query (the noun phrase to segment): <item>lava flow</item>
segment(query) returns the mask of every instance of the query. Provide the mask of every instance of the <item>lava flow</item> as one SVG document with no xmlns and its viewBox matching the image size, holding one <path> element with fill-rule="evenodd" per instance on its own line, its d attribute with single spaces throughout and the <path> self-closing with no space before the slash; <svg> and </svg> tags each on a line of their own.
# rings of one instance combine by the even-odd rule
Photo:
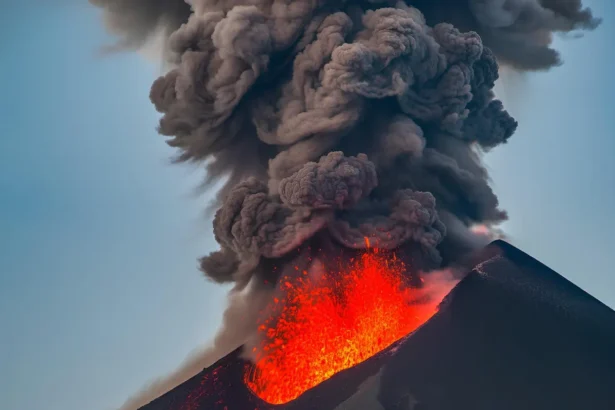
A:
<svg viewBox="0 0 615 410">
<path fill-rule="evenodd" d="M 286 293 L 283 301 L 276 299 L 275 304 L 283 303 L 279 316 L 258 328 L 265 341 L 257 356 L 255 367 L 246 373 L 245 382 L 258 397 L 271 404 L 284 404 L 343 370 L 365 361 L 416 329 L 436 313 L 438 305 L 456 282 L 444 278 L 436 273 L 419 288 L 406 287 L 407 267 L 392 254 L 381 253 L 376 250 L 367 250 L 361 257 L 348 261 L 338 270 L 327 272 L 316 281 L 306 271 L 294 278 L 283 278 L 281 284 Z"/>
</svg>

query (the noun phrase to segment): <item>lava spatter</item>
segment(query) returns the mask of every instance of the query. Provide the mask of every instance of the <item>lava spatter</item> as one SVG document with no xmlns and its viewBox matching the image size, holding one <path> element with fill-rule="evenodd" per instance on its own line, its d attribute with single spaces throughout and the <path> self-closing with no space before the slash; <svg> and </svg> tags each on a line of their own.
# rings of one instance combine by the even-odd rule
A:
<svg viewBox="0 0 615 410">
<path fill-rule="evenodd" d="M 259 331 L 264 341 L 256 353 L 256 365 L 245 374 L 245 382 L 254 393 L 266 402 L 273 404 L 287 403 L 341 371 L 363 362 L 415 330 L 436 313 L 438 304 L 455 283 L 450 280 L 440 280 L 427 282 L 420 288 L 407 287 L 408 267 L 392 253 L 372 249 L 365 252 L 359 257 L 343 263 L 339 262 L 337 268 L 329 270 L 317 280 L 305 271 L 293 278 L 285 277 L 280 282 L 285 292 L 284 299 L 274 299 L 273 304 L 283 304 L 280 315 L 260 326 Z"/>
</svg>

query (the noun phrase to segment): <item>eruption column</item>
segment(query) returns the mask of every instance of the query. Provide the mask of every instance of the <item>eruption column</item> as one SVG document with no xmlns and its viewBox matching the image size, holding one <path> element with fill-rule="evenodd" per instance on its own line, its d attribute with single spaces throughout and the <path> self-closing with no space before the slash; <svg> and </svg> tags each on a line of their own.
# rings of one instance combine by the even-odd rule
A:
<svg viewBox="0 0 615 410">
<path fill-rule="evenodd" d="M 594 29 L 600 22 L 577 0 L 292 0 L 89 0 L 103 9 L 106 23 L 120 38 L 118 48 L 140 48 L 158 34 L 165 40 L 164 53 L 171 70 L 154 82 L 149 96 L 161 116 L 159 131 L 178 152 L 177 161 L 205 161 L 208 183 L 227 178 L 215 202 L 214 235 L 221 249 L 201 259 L 201 269 L 210 280 L 235 285 L 218 341 L 225 352 L 231 343 L 259 349 L 263 341 L 256 322 L 272 320 L 286 337 L 282 345 L 299 357 L 312 357 L 297 347 L 304 335 L 279 327 L 286 310 L 265 309 L 271 300 L 284 296 L 284 307 L 306 298 L 317 287 L 304 290 L 306 297 L 288 292 L 280 278 L 297 278 L 294 267 L 307 271 L 315 270 L 317 263 L 374 246 L 393 253 L 414 272 L 427 272 L 453 263 L 489 241 L 489 236 L 472 231 L 473 226 L 485 226 L 487 231 L 507 218 L 490 186 L 478 154 L 507 142 L 518 126 L 491 91 L 499 75 L 496 59 L 519 70 L 546 70 L 561 63 L 558 52 L 551 47 L 553 34 Z M 319 320 L 331 327 L 365 329 L 366 335 L 355 334 L 354 362 L 395 340 L 413 327 L 398 323 L 386 343 L 364 342 L 370 331 L 352 301 L 359 304 L 352 291 L 363 282 L 346 281 L 348 270 L 340 269 L 328 279 L 348 284 L 345 304 L 318 304 L 298 310 L 308 324 Z M 271 368 L 268 359 L 283 367 L 294 357 L 277 354 L 257 362 L 253 388 L 275 401 L 289 400 L 296 392 L 273 389 L 258 382 Z M 350 269 L 363 272 L 367 282 L 377 286 L 364 288 L 366 301 L 384 301 L 368 293 L 391 285 L 391 272 L 373 266 Z M 402 303 L 404 293 L 386 292 L 392 309 Z M 322 375 L 302 379 L 301 388 L 312 386 Z M 326 368 L 340 370 L 350 364 L 339 364 L 331 353 L 334 364 Z M 332 339 L 333 351 L 347 345 Z M 268 315 L 255 317 L 263 309 Z"/>
</svg>

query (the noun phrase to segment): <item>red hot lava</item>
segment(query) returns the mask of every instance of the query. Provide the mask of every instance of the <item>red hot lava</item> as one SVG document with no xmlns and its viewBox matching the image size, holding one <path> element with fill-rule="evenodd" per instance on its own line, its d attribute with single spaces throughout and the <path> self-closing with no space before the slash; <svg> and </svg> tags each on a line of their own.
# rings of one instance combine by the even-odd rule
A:
<svg viewBox="0 0 615 410">
<path fill-rule="evenodd" d="M 376 250 L 366 251 L 360 258 L 347 261 L 339 271 L 325 273 L 322 277 L 315 279 L 305 271 L 293 278 L 282 278 L 281 285 L 286 292 L 284 301 L 274 300 L 274 304 L 282 304 L 279 315 L 259 328 L 265 342 L 257 354 L 256 364 L 245 376 L 245 382 L 256 395 L 270 404 L 284 404 L 343 370 L 363 362 L 416 329 L 435 314 L 439 304 L 455 283 L 435 273 L 421 288 L 411 288 L 405 285 L 407 268 L 395 255 L 381 253 Z"/>
</svg>

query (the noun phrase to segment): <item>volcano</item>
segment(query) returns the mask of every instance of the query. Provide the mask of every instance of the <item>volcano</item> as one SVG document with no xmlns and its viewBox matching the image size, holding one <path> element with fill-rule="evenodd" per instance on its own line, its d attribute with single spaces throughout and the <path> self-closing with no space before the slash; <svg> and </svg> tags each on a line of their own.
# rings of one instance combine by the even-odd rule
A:
<svg viewBox="0 0 615 410">
<path fill-rule="evenodd" d="M 197 375 L 145 406 L 140 410 L 353 410 L 465 410 L 574 409 L 615 410 L 615 312 L 546 266 L 504 241 L 495 241 L 485 248 L 472 269 L 441 303 L 436 314 L 418 329 L 366 361 L 340 372 L 286 404 L 273 406 L 261 400 L 245 385 L 245 374 L 252 365 L 241 357 L 241 348 L 231 353 Z"/>
</svg>

